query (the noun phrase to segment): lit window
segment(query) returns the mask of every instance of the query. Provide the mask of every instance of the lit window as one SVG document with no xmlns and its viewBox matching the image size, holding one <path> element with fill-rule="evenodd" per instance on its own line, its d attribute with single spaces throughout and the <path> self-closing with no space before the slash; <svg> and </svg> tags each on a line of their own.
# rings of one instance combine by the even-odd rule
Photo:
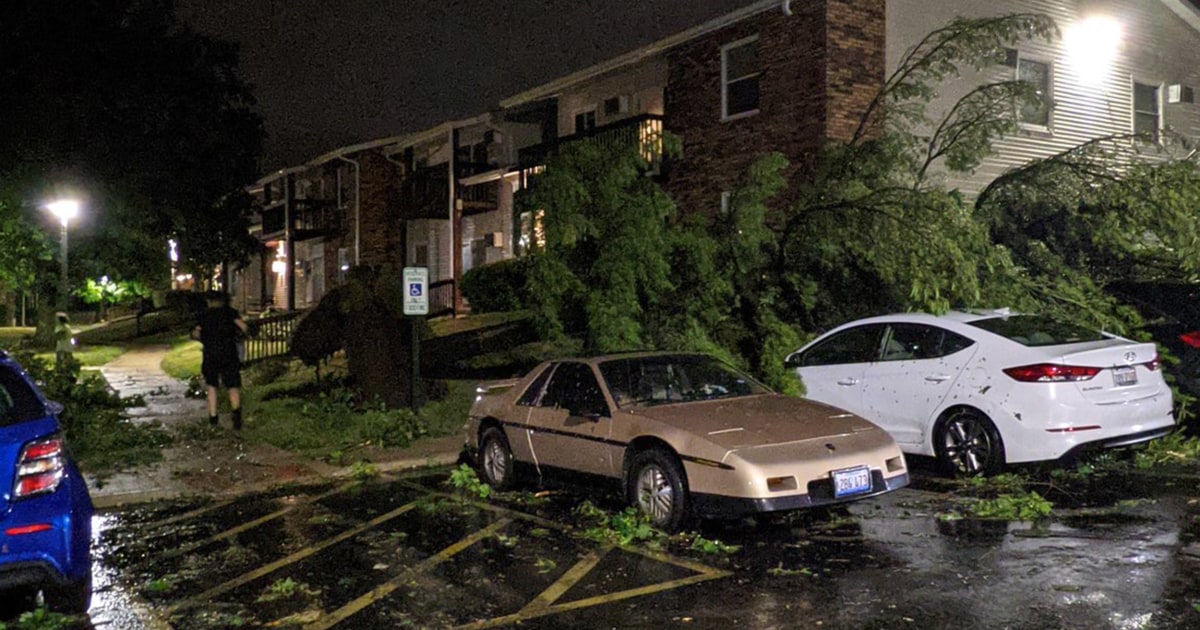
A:
<svg viewBox="0 0 1200 630">
<path fill-rule="evenodd" d="M 759 79 L 761 72 L 758 51 L 758 37 L 754 36 L 727 45 L 722 48 L 722 118 L 727 119 L 757 113 L 759 106 Z"/>
<path fill-rule="evenodd" d="M 1135 134 L 1143 135 L 1158 142 L 1161 126 L 1159 86 L 1137 83 L 1135 81 L 1133 88 L 1133 130 Z"/>
<path fill-rule="evenodd" d="M 1050 123 L 1051 91 L 1051 69 L 1049 64 L 1037 61 L 1019 58 L 1017 62 L 1016 75 L 1017 80 L 1030 84 L 1040 99 L 1040 103 L 1027 103 L 1023 104 L 1019 113 L 1019 119 L 1022 124 L 1048 127 Z"/>
</svg>

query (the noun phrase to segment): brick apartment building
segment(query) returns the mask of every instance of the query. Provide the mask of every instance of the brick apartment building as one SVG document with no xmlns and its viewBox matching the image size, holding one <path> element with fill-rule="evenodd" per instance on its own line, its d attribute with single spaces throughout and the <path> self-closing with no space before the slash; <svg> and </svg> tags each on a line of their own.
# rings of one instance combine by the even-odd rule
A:
<svg viewBox="0 0 1200 630">
<path fill-rule="evenodd" d="M 947 182 L 971 194 L 1006 169 L 1107 134 L 1170 129 L 1200 139 L 1200 107 L 1193 96 L 1200 77 L 1200 0 L 757 0 L 743 8 L 667 38 L 507 98 L 493 112 L 414 133 L 343 148 L 263 178 L 253 190 L 263 207 L 256 234 L 264 244 L 263 256 L 235 274 L 231 289 L 243 310 L 299 309 L 311 306 L 354 265 L 428 266 L 435 310 L 447 312 L 463 308 L 455 283 L 468 269 L 518 255 L 537 238 L 537 216 L 516 216 L 513 197 L 558 145 L 575 141 L 642 142 L 664 129 L 682 138 L 683 156 L 673 160 L 662 181 L 682 212 L 717 212 L 735 180 L 755 158 L 770 150 L 786 154 L 798 176 L 821 144 L 850 137 L 867 104 L 903 54 L 926 34 L 958 15 L 972 17 L 1034 11 L 1054 16 L 1065 35 L 1056 41 L 1023 43 L 1009 55 L 1010 63 L 949 81 L 931 107 L 943 109 L 976 84 L 1013 77 L 1029 81 L 1050 96 L 1052 108 L 1022 114 L 1022 133 L 997 143 L 997 152 L 971 177 Z"/>
</svg>

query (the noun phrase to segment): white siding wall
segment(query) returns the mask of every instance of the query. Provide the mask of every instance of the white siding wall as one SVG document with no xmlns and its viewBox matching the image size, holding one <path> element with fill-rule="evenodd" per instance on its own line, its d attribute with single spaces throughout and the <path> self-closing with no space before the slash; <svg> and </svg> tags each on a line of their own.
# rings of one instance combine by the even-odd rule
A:
<svg viewBox="0 0 1200 630">
<path fill-rule="evenodd" d="M 1194 139 L 1200 139 L 1200 104 L 1166 103 L 1166 85 L 1178 83 L 1200 90 L 1200 33 L 1160 0 L 888 0 L 887 55 L 889 71 L 894 70 L 903 54 L 925 35 L 957 16 L 982 17 L 1019 12 L 1040 12 L 1055 18 L 1064 35 L 1084 18 L 1103 15 L 1118 21 L 1122 34 L 1110 68 L 1099 82 L 1084 80 L 1062 37 L 1052 42 L 1029 42 L 1016 45 L 1021 54 L 1052 65 L 1052 99 L 1054 103 L 1049 131 L 1029 130 L 996 143 L 997 155 L 987 160 L 972 176 L 947 179 L 947 184 L 972 195 L 1005 171 L 1033 159 L 1051 155 L 1100 136 L 1132 132 L 1132 81 L 1161 85 L 1163 124 Z M 971 73 L 944 85 L 939 99 L 930 106 L 930 114 L 943 110 L 982 81 L 1012 78 L 1013 69 L 1001 66 L 981 74 Z"/>
<path fill-rule="evenodd" d="M 667 83 L 668 69 L 665 59 L 655 58 L 575 87 L 560 95 L 558 101 L 558 130 L 560 137 L 574 134 L 574 116 L 578 111 L 596 108 L 596 125 L 601 126 L 628 117 L 644 113 L 662 115 L 664 110 L 663 90 Z M 605 117 L 603 100 L 620 95 L 629 95 L 629 112 Z"/>
</svg>

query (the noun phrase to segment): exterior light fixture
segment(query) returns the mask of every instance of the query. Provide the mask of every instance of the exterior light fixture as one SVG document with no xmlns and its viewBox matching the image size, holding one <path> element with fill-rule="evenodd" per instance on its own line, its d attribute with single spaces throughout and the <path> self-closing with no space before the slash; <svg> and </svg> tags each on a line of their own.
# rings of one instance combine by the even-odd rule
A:
<svg viewBox="0 0 1200 630">
<path fill-rule="evenodd" d="M 1110 72 L 1121 44 L 1122 36 L 1121 24 L 1113 18 L 1102 16 L 1091 16 L 1078 21 L 1067 29 L 1064 38 L 1068 59 L 1083 83 L 1090 85 L 1098 85 L 1104 83 Z"/>
</svg>

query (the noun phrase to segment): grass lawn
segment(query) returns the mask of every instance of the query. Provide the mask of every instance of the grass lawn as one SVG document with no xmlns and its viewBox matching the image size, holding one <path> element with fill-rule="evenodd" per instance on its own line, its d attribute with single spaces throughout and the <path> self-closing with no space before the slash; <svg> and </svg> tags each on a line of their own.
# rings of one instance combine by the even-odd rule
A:
<svg viewBox="0 0 1200 630">
<path fill-rule="evenodd" d="M 182 333 L 159 339 L 160 344 L 164 342 L 170 344 L 171 348 L 167 353 L 161 364 L 162 369 L 171 376 L 181 380 L 187 380 L 200 374 L 202 355 L 202 345 L 197 341 L 191 340 L 187 334 Z"/>
</svg>

